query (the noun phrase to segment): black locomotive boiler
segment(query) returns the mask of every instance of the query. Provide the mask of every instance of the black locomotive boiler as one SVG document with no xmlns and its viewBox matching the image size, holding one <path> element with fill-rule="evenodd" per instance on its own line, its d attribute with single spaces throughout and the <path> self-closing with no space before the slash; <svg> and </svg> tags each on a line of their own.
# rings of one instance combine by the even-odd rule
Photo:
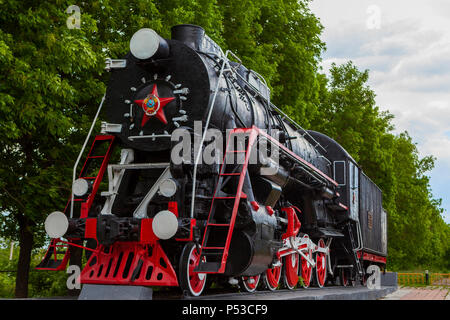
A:
<svg viewBox="0 0 450 320">
<path fill-rule="evenodd" d="M 80 283 L 152 286 L 178 286 L 189 295 L 199 296 L 212 281 L 238 285 L 250 293 L 261 287 L 274 291 L 280 284 L 290 289 L 295 289 L 301 276 L 301 286 L 322 286 L 339 278 L 342 285 L 366 280 L 368 265 L 386 266 L 386 214 L 382 207 L 382 192 L 362 171 L 354 160 L 336 141 L 318 132 L 306 131 L 270 102 L 270 90 L 262 76 L 246 68 L 231 51 L 224 52 L 198 25 L 179 25 L 172 28 L 172 39 L 163 39 L 153 30 L 144 28 L 135 33 L 130 42 L 130 52 L 122 59 L 108 59 L 106 68 L 111 74 L 109 85 L 97 113 L 104 117 L 101 133 L 94 137 L 91 149 L 84 151 L 90 132 L 74 168 L 73 190 L 64 212 L 54 212 L 47 217 L 45 227 L 52 240 L 45 257 L 37 269 L 64 270 L 69 260 L 71 245 L 86 250 L 88 260 L 81 273 Z M 86 154 L 85 164 L 77 172 L 78 162 Z M 212 154 L 213 162 L 204 161 L 204 154 Z"/>
</svg>

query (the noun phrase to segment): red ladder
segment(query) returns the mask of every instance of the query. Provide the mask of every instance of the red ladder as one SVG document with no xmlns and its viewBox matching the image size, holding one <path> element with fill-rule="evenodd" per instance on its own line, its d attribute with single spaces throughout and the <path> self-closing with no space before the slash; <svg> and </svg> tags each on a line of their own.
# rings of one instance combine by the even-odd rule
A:
<svg viewBox="0 0 450 320">
<path fill-rule="evenodd" d="M 250 152 L 258 133 L 252 129 L 234 129 L 229 134 L 222 164 L 220 170 L 219 177 L 213 197 L 203 238 L 200 254 L 200 262 L 195 271 L 205 273 L 224 273 L 225 269 L 232 236 L 240 200 L 247 197 L 242 191 L 249 161 Z M 217 202 L 224 201 L 229 201 L 234 199 L 234 203 L 229 221 L 219 221 L 225 217 L 215 217 Z M 234 155 L 244 154 L 245 158 L 242 164 L 238 165 L 242 167 L 240 172 L 225 172 L 227 165 L 226 161 L 230 159 L 229 154 L 233 154 L 232 160 L 234 160 Z M 236 150 L 230 146 L 230 141 L 234 141 L 234 137 L 239 135 L 248 137 L 247 146 L 243 145 L 244 149 Z M 222 187 L 233 178 L 238 179 L 238 181 L 235 194 L 228 194 L 223 192 Z M 209 257 L 213 257 L 211 261 L 207 261 Z"/>
<path fill-rule="evenodd" d="M 88 218 L 88 213 L 93 203 L 94 199 L 104 175 L 112 152 L 112 147 L 115 137 L 112 135 L 97 135 L 94 140 L 79 175 L 80 178 L 90 181 L 93 181 L 91 191 L 88 195 L 81 198 L 74 198 L 74 202 L 81 202 L 80 218 Z M 101 162 L 101 163 L 96 175 L 89 176 L 90 165 L 93 163 L 94 159 Z M 106 144 L 106 153 L 99 155 L 96 152 L 102 144 Z M 70 204 L 71 200 L 70 198 L 63 213 L 69 214 L 68 209 L 70 212 Z"/>
<path fill-rule="evenodd" d="M 70 257 L 70 251 L 67 244 L 61 242 L 60 239 L 52 239 L 52 240 L 42 261 L 34 269 L 41 270 L 47 270 L 58 271 L 63 270 L 66 268 L 68 261 Z M 64 256 L 61 258 L 62 254 Z"/>
</svg>

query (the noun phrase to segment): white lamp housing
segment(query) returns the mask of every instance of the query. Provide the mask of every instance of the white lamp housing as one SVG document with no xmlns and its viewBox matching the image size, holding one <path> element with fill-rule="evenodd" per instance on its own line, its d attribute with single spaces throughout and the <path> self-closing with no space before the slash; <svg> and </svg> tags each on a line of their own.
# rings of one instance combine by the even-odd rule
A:
<svg viewBox="0 0 450 320">
<path fill-rule="evenodd" d="M 151 58 L 155 56 L 167 56 L 169 52 L 169 48 L 167 42 L 156 33 L 153 29 L 147 28 L 143 28 L 134 33 L 130 41 L 130 50 L 133 56 L 141 60 L 146 60 Z"/>
<path fill-rule="evenodd" d="M 175 181 L 169 178 L 164 180 L 160 183 L 159 190 L 160 194 L 164 196 L 165 197 L 171 197 L 175 194 L 177 190 L 177 186 Z"/>
<path fill-rule="evenodd" d="M 69 225 L 68 219 L 64 213 L 58 211 L 54 211 L 56 212 L 52 212 L 49 216 L 48 215 L 45 221 L 45 230 L 49 237 L 54 238 L 59 238 L 61 237 L 67 232 Z"/>
<path fill-rule="evenodd" d="M 87 194 L 89 190 L 89 183 L 87 180 L 80 178 L 79 178 L 75 180 L 72 187 L 73 194 L 78 197 L 81 197 Z"/>
<path fill-rule="evenodd" d="M 169 239 L 175 235 L 178 229 L 178 220 L 174 213 L 167 210 L 164 210 L 157 213 L 153 219 L 152 224 L 152 228 L 155 235 L 160 239 L 164 240 Z"/>
</svg>

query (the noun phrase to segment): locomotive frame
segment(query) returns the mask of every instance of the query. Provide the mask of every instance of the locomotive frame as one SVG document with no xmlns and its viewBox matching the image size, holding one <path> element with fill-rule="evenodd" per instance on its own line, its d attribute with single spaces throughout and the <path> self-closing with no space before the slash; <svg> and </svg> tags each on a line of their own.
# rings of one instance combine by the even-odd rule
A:
<svg viewBox="0 0 450 320">
<path fill-rule="evenodd" d="M 188 295 L 199 296 L 211 281 L 240 286 L 244 291 L 253 292 L 260 286 L 275 291 L 281 284 L 292 291 L 299 283 L 306 288 L 312 285 L 322 287 L 339 279 L 341 285 L 364 283 L 368 276 L 366 268 L 373 263 L 385 269 L 387 251 L 386 212 L 382 209 L 382 192 L 363 172 L 354 160 L 336 141 L 318 132 L 306 131 L 270 102 L 270 90 L 262 76 L 244 67 L 239 58 L 229 51 L 225 53 L 198 26 L 180 25 L 172 28 L 172 39 L 163 39 L 151 29 L 140 29 L 130 41 L 130 53 L 123 59 L 108 59 L 106 69 L 112 73 L 110 82 L 74 168 L 72 193 L 64 212 L 54 212 L 46 219 L 46 230 L 53 240 L 37 270 L 64 270 L 70 258 L 70 246 L 83 248 L 89 257 L 80 277 L 80 283 L 155 286 L 178 286 Z M 208 147 L 208 131 L 212 128 L 226 135 L 224 151 L 217 156 L 218 163 L 200 164 L 201 153 Z M 172 137 L 178 129 L 201 143 L 188 152 L 191 160 L 176 164 L 171 157 L 176 144 Z M 77 179 L 76 169 L 105 102 L 107 122 L 102 122 L 102 133 L 95 137 Z M 108 189 L 99 193 L 105 172 L 109 181 Z M 115 149 L 121 149 L 117 164 L 110 163 Z M 196 126 L 200 127 L 202 134 L 196 133 Z M 261 141 L 267 149 L 260 149 Z"/>
</svg>

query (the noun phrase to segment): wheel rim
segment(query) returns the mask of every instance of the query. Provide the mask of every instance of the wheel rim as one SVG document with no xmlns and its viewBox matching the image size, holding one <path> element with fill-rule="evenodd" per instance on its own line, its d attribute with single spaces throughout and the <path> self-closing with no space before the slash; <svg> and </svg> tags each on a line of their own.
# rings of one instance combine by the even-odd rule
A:
<svg viewBox="0 0 450 320">
<path fill-rule="evenodd" d="M 241 279 L 244 287 L 247 292 L 252 292 L 256 291 L 260 279 L 260 275 L 256 275 L 258 276 L 242 277 Z"/>
<path fill-rule="evenodd" d="M 292 254 L 290 255 L 285 257 L 284 268 L 284 276 L 283 278 L 285 286 L 289 289 L 294 289 L 298 281 L 299 261 L 299 255 L 297 254 Z"/>
<path fill-rule="evenodd" d="M 326 254 L 327 253 L 317 252 L 316 255 L 316 276 L 317 284 L 319 287 L 323 287 L 325 285 L 327 273 Z M 320 238 L 318 245 L 321 248 L 325 248 L 325 243 L 322 238 L 321 240 Z"/>
<path fill-rule="evenodd" d="M 198 265 L 200 259 L 200 255 L 195 246 L 194 245 L 190 251 L 187 272 L 187 277 L 189 288 L 193 296 L 199 296 L 202 292 L 205 286 L 206 282 L 206 274 L 194 272 L 195 267 Z M 206 261 L 205 256 L 202 261 Z"/>
<path fill-rule="evenodd" d="M 268 289 L 273 291 L 277 289 L 281 276 L 281 274 L 282 266 L 278 266 L 270 269 L 267 269 L 265 275 L 265 283 Z"/>
<path fill-rule="evenodd" d="M 312 267 L 305 258 L 302 258 L 301 265 L 301 274 L 303 281 L 302 285 L 304 288 L 308 288 L 310 285 L 312 273 Z M 312 258 L 312 254 L 311 250 L 306 254 L 310 259 Z"/>
</svg>

